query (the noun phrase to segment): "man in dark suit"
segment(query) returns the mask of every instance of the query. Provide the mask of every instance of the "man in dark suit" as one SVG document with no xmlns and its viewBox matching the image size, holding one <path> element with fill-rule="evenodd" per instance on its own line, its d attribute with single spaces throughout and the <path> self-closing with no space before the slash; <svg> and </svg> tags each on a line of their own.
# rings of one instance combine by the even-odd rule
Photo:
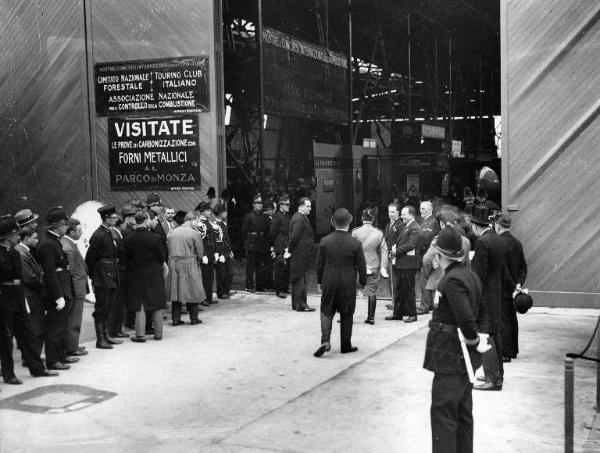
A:
<svg viewBox="0 0 600 453">
<path fill-rule="evenodd" d="M 390 284 L 390 290 L 392 297 L 392 304 L 388 305 L 388 309 L 392 309 L 396 301 L 397 295 L 394 288 L 395 283 L 393 271 L 392 260 L 390 253 L 404 227 L 400 218 L 400 210 L 398 205 L 394 201 L 388 205 L 388 214 L 389 220 L 384 229 L 384 233 L 382 245 L 382 258 L 380 274 L 385 278 L 391 275 Z"/>
<path fill-rule="evenodd" d="M 115 208 L 111 206 L 105 206 L 97 209 L 103 222 L 92 235 L 85 259 L 92 282 L 96 299 L 93 314 L 97 339 L 96 347 L 102 349 L 112 349 L 114 344 L 122 344 L 122 340 L 114 339 L 108 335 L 108 319 L 110 311 L 118 294 L 119 282 L 118 259 L 118 251 L 117 244 L 112 231 L 118 219 Z"/>
<path fill-rule="evenodd" d="M 445 273 L 437 288 L 441 296 L 434 310 L 427 339 L 424 368 L 435 373 L 432 385 L 432 399 L 430 412 L 432 432 L 432 453 L 461 452 L 473 452 L 472 384 L 468 372 L 466 359 L 470 361 L 472 368 L 477 368 L 481 360 L 479 355 L 489 349 L 485 333 L 487 329 L 487 315 L 485 309 L 485 304 L 481 304 L 482 296 L 481 282 L 477 276 L 463 264 L 464 254 L 461 235 L 451 226 L 446 226 L 438 236 L 434 247 L 441 267 Z M 461 341 L 467 345 L 467 358 L 463 353 Z"/>
<path fill-rule="evenodd" d="M 425 314 L 433 309 L 433 301 L 430 292 L 426 290 L 427 278 L 423 276 L 422 265 L 422 258 L 428 250 L 433 238 L 440 232 L 440 226 L 438 221 L 433 214 L 433 205 L 431 201 L 424 201 L 420 203 L 421 225 L 422 232 L 419 244 L 419 268 L 418 279 L 421 296 L 421 303 L 417 310 L 417 314 Z"/>
<path fill-rule="evenodd" d="M 472 270 L 478 275 L 482 282 L 483 296 L 489 318 L 489 331 L 492 350 L 483 355 L 482 359 L 485 376 L 485 382 L 473 387 L 479 390 L 501 390 L 503 381 L 502 350 L 502 341 L 500 329 L 502 286 L 505 270 L 506 248 L 504 242 L 491 227 L 490 213 L 486 206 L 474 206 L 471 218 L 473 232 L 478 238 L 475 245 L 475 251 L 471 266 Z"/>
<path fill-rule="evenodd" d="M 520 241 L 514 237 L 510 231 L 511 225 L 511 217 L 507 214 L 503 214 L 495 220 L 495 230 L 506 246 L 506 269 L 502 289 L 501 315 L 500 328 L 500 336 L 502 340 L 502 346 L 503 362 L 508 362 L 517 357 L 518 351 L 518 322 L 513 300 L 513 295 L 516 291 L 520 291 L 526 279 L 528 270 L 523 251 L 523 247 Z"/>
<path fill-rule="evenodd" d="M 276 295 L 281 298 L 286 298 L 289 286 L 289 260 L 284 257 L 289 241 L 290 219 L 289 211 L 290 203 L 289 199 L 287 195 L 282 195 L 279 199 L 279 209 L 274 215 L 272 219 L 269 236 L 273 244 L 271 248 L 275 260 L 274 271 L 274 283 Z"/>
<path fill-rule="evenodd" d="M 315 311 L 315 309 L 307 305 L 306 273 L 314 257 L 314 234 L 308 218 L 311 211 L 312 205 L 310 199 L 306 197 L 301 197 L 298 202 L 298 211 L 292 217 L 290 221 L 290 234 L 288 250 L 291 255 L 290 260 L 290 278 L 292 286 L 292 308 L 296 311 Z"/>
<path fill-rule="evenodd" d="M 321 327 L 321 345 L 313 355 L 318 358 L 331 349 L 330 340 L 332 325 L 332 320 L 337 310 L 340 314 L 341 353 L 352 353 L 359 349 L 351 343 L 353 319 L 356 304 L 357 276 L 361 287 L 367 284 L 366 262 L 363 250 L 360 242 L 348 232 L 349 226 L 352 221 L 352 216 L 344 207 L 336 210 L 330 222 L 336 230 L 322 239 L 318 248 L 316 269 L 319 288 L 322 294 L 320 311 Z"/>
<path fill-rule="evenodd" d="M 253 199 L 253 210 L 244 216 L 242 227 L 242 234 L 245 238 L 244 246 L 247 258 L 246 265 L 246 290 L 250 292 L 261 291 L 265 291 L 266 279 L 264 274 L 269 248 L 265 239 L 269 232 L 269 226 L 267 218 L 262 211 L 263 205 L 263 201 L 260 195 L 256 195 Z"/>
<path fill-rule="evenodd" d="M 64 209 L 59 206 L 49 210 L 47 217 L 47 236 L 41 240 L 38 249 L 39 260 L 44 273 L 44 280 L 43 293 L 45 298 L 46 316 L 46 335 L 45 344 L 46 364 L 49 369 L 65 370 L 70 368 L 69 364 L 79 361 L 76 357 L 67 356 L 64 346 L 64 337 L 67 324 L 67 315 L 73 296 L 72 283 L 68 259 L 60 241 L 61 237 L 65 235 L 68 225 L 68 218 Z"/>
<path fill-rule="evenodd" d="M 12 356 L 13 346 L 13 335 L 15 336 L 29 370 L 33 376 L 55 376 L 59 374 L 46 370 L 38 352 L 38 343 L 30 323 L 23 291 L 22 284 L 21 255 L 14 248 L 19 241 L 19 226 L 15 218 L 11 215 L 0 218 L 0 362 L 2 370 L 2 376 L 5 383 L 17 385 L 23 382 L 14 375 L 14 365 Z"/>
<path fill-rule="evenodd" d="M 401 217 L 404 225 L 404 229 L 393 247 L 391 252 L 395 281 L 395 299 L 393 315 L 385 318 L 387 320 L 401 320 L 406 316 L 405 322 L 409 323 L 417 320 L 415 288 L 415 276 L 419 264 L 418 247 L 421 233 L 421 229 L 415 218 L 416 212 L 414 206 L 408 205 L 401 209 Z"/>
<path fill-rule="evenodd" d="M 64 340 L 66 354 L 69 356 L 80 356 L 87 355 L 87 352 L 84 348 L 79 346 L 79 341 L 81 329 L 84 304 L 84 300 L 88 292 L 88 278 L 87 267 L 83 257 L 78 248 L 77 242 L 80 238 L 83 231 L 80 222 L 76 219 L 70 218 L 67 231 L 60 241 L 68 258 L 73 290 L 73 298 L 68 308 L 67 315 L 67 323 Z"/>
</svg>

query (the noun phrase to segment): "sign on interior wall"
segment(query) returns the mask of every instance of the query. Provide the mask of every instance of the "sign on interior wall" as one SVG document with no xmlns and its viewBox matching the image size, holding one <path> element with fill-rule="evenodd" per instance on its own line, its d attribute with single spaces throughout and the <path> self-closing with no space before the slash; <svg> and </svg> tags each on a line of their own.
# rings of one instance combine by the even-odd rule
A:
<svg viewBox="0 0 600 453">
<path fill-rule="evenodd" d="M 143 191 L 154 190 L 194 190 L 200 188 L 200 160 L 198 119 L 196 115 L 155 118 L 108 118 L 108 131 L 109 163 L 111 190 Z"/>
<path fill-rule="evenodd" d="M 203 112 L 209 110 L 208 77 L 208 57 L 203 56 L 102 63 L 95 64 L 94 69 L 96 112 L 98 116 L 104 116 L 133 113 L 163 111 L 176 112 Z"/>
</svg>

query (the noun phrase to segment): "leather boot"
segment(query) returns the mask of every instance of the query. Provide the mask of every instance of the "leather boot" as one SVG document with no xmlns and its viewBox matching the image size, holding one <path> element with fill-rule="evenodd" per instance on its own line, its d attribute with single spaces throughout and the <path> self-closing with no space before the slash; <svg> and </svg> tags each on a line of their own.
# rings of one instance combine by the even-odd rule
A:
<svg viewBox="0 0 600 453">
<path fill-rule="evenodd" d="M 178 326 L 184 324 L 181 320 L 181 316 L 182 306 L 181 302 L 179 302 L 173 301 L 172 304 L 171 308 L 172 314 L 172 322 L 173 326 Z"/>
<path fill-rule="evenodd" d="M 107 324 L 105 321 L 103 324 L 102 322 L 102 329 L 104 337 L 104 339 L 109 345 L 122 344 L 124 340 L 120 340 L 110 337 L 108 333 Z"/>
<path fill-rule="evenodd" d="M 97 337 L 96 348 L 103 349 L 113 349 L 113 346 L 107 342 L 104 336 L 103 323 L 102 323 L 98 321 L 94 321 L 96 335 Z"/>
<path fill-rule="evenodd" d="M 376 296 L 369 296 L 368 299 L 368 314 L 367 318 L 364 322 L 371 325 L 374 325 L 374 318 L 376 306 Z"/>
<path fill-rule="evenodd" d="M 202 323 L 202 321 L 198 319 L 198 304 L 187 304 L 187 307 L 190 315 L 190 319 L 191 325 L 196 325 Z"/>
</svg>

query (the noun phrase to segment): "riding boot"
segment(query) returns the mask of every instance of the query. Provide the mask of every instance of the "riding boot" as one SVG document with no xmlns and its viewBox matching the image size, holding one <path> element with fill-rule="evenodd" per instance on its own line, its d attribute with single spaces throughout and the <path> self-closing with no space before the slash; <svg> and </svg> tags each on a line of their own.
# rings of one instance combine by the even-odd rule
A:
<svg viewBox="0 0 600 453">
<path fill-rule="evenodd" d="M 371 325 L 374 325 L 374 318 L 376 306 L 376 296 L 369 296 L 368 299 L 368 314 L 367 318 L 364 322 Z"/>
<path fill-rule="evenodd" d="M 192 325 L 196 325 L 197 324 L 202 323 L 202 321 L 198 319 L 198 308 L 199 308 L 197 303 L 188 303 L 186 305 L 190 315 L 190 321 Z"/>
<path fill-rule="evenodd" d="M 102 330 L 105 342 L 109 344 L 109 345 L 122 344 L 124 340 L 120 340 L 110 337 L 108 333 L 107 322 L 103 322 L 102 325 Z"/>
<path fill-rule="evenodd" d="M 103 323 L 98 321 L 94 321 L 96 335 L 97 337 L 96 348 L 103 349 L 113 349 L 113 346 L 107 342 L 104 336 Z"/>
<path fill-rule="evenodd" d="M 181 302 L 175 301 L 173 301 L 171 305 L 172 318 L 172 322 L 173 326 L 177 326 L 183 324 L 181 320 L 181 316 L 182 306 Z"/>
</svg>

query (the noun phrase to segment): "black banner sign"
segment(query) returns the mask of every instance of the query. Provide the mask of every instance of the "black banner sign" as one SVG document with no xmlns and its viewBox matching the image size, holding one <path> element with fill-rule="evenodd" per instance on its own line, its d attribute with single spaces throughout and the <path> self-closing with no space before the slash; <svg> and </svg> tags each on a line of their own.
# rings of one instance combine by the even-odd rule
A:
<svg viewBox="0 0 600 453">
<path fill-rule="evenodd" d="M 347 56 L 331 51 L 323 47 L 297 39 L 289 35 L 264 27 L 263 32 L 264 56 L 263 66 L 264 80 L 264 103 L 266 112 L 284 116 L 290 116 L 313 119 L 331 123 L 345 124 L 349 122 L 347 71 Z"/>
<path fill-rule="evenodd" d="M 98 116 L 105 116 L 132 113 L 164 111 L 180 112 L 203 112 L 209 110 L 208 78 L 208 57 L 188 57 L 104 63 L 95 64 L 95 89 L 96 111 Z"/>
<path fill-rule="evenodd" d="M 119 191 L 148 190 L 194 190 L 200 188 L 200 161 L 198 117 L 194 115 L 173 117 L 128 119 L 108 118 L 108 135 L 110 176 L 111 190 Z"/>
</svg>

